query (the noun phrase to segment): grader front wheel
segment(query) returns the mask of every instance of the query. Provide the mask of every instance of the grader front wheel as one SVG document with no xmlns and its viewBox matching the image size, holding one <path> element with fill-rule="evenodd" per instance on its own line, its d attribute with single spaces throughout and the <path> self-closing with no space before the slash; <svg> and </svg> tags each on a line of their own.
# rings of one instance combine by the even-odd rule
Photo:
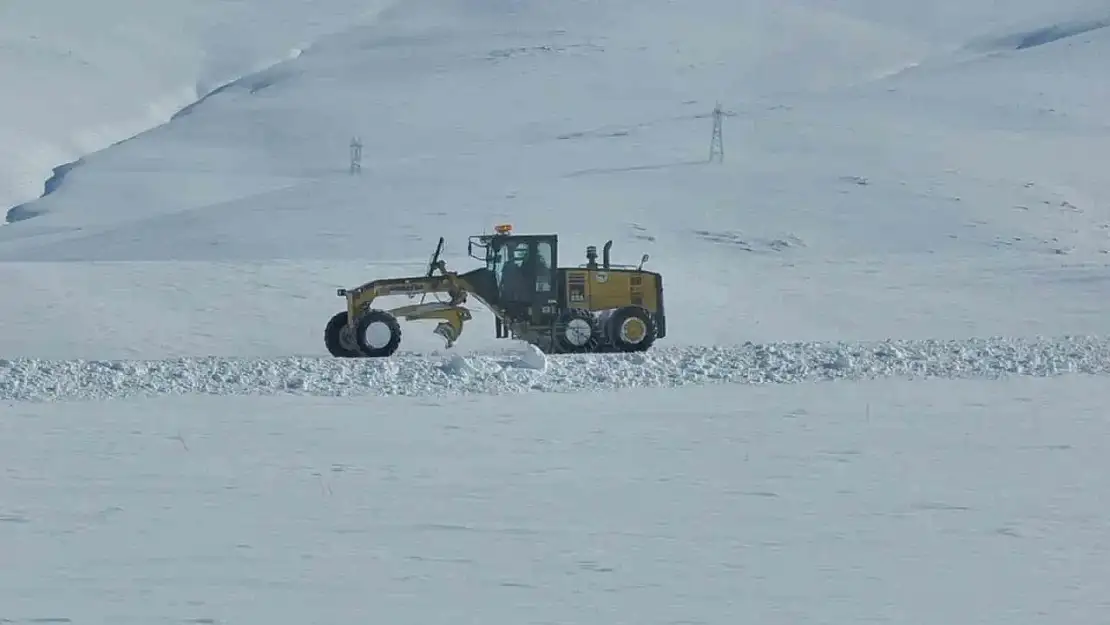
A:
<svg viewBox="0 0 1110 625">
<path fill-rule="evenodd" d="M 343 311 L 333 316 L 326 325 L 324 332 L 325 347 L 332 356 L 343 358 L 356 358 L 362 355 L 353 335 L 348 326 L 348 311 Z"/>
</svg>

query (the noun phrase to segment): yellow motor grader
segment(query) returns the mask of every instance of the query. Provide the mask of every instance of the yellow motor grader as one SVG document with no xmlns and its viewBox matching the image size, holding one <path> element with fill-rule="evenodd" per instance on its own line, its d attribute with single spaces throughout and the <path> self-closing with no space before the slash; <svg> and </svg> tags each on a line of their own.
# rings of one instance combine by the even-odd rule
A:
<svg viewBox="0 0 1110 625">
<path fill-rule="evenodd" d="M 444 240 L 441 236 L 424 275 L 381 279 L 336 292 L 346 300 L 346 307 L 327 323 L 324 334 L 326 348 L 334 357 L 390 357 L 399 347 L 402 333 L 398 320 L 439 320 L 434 332 L 444 338 L 448 349 L 455 344 L 473 313 L 463 304 L 472 296 L 494 313 L 496 337 L 523 340 L 550 354 L 647 351 L 657 339 L 667 336 L 661 274 L 642 269 L 649 256 L 644 253 L 638 266 L 615 265 L 610 262 L 611 239 L 604 246 L 600 264 L 595 245 L 586 248 L 586 263 L 575 267 L 560 267 L 557 234 L 529 235 L 514 234 L 510 225 L 498 225 L 493 234 L 469 236 L 468 255 L 485 265 L 463 273 L 448 270 L 441 256 Z M 445 293 L 447 299 L 385 309 L 374 307 L 379 297 L 397 295 L 422 296 Z"/>
</svg>

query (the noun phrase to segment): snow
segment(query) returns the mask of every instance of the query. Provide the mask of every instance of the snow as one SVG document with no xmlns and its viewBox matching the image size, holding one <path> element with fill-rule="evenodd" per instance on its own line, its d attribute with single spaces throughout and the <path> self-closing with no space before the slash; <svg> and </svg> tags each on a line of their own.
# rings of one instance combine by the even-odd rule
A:
<svg viewBox="0 0 1110 625">
<path fill-rule="evenodd" d="M 402 398 L 200 397 L 18 404 L 0 422 L 0 450 L 6 473 L 0 507 L 0 606 L 12 622 L 213 623 L 393 622 L 398 623 L 838 623 L 1092 623 L 1110 608 L 1104 591 L 1110 565 L 1106 539 L 1108 471 L 1100 470 L 1110 449 L 1105 377 L 1075 376 L 1005 380 L 933 380 L 753 386 L 721 385 L 639 391 L 522 395 L 507 403 L 490 396 L 455 399 Z"/>
<path fill-rule="evenodd" d="M 898 377 L 910 379 L 1033 376 L 1110 373 L 1110 339 L 1091 337 L 1054 337 L 1034 340 L 1001 338 L 995 339 L 894 341 L 870 343 L 772 343 L 717 347 L 658 348 L 646 353 L 544 357 L 525 350 L 502 350 L 464 355 L 456 350 L 428 355 L 405 354 L 382 360 L 323 359 L 316 357 L 254 358 L 209 357 L 150 360 L 0 360 L 0 400 L 36 401 L 79 400 L 186 394 L 236 395 L 273 393 L 320 396 L 442 396 L 603 391 L 626 388 L 678 387 L 710 383 L 777 384 Z"/>
<path fill-rule="evenodd" d="M 603 3 L 445 0 L 194 0 L 187 2 L 15 0 L 0 7 L 0 276 L 0 554 L 0 621 L 333 622 L 379 618 L 404 623 L 1006 622 L 1087 622 L 1105 611 L 1104 457 L 1110 338 L 1110 86 L 1102 78 L 1110 48 L 1110 14 L 1102 0 L 1018 1 L 611 0 Z M 330 359 L 321 331 L 343 302 L 334 292 L 383 276 L 422 273 L 440 235 L 449 269 L 469 269 L 464 238 L 507 222 L 519 231 L 560 234 L 560 266 L 584 263 L 584 247 L 612 241 L 615 262 L 647 262 L 664 276 L 669 334 L 644 355 L 555 356 L 493 337 L 493 319 L 480 307 L 452 350 L 423 322 L 406 323 L 400 353 L 384 361 Z M 715 104 L 723 110 L 724 162 L 707 162 Z M 350 142 L 363 142 L 361 175 L 349 174 Z"/>
</svg>

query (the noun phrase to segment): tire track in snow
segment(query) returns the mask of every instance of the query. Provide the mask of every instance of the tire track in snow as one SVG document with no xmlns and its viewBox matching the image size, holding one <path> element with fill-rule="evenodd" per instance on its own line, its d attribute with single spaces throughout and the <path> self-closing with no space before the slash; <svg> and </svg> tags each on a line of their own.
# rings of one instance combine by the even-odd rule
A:
<svg viewBox="0 0 1110 625">
<path fill-rule="evenodd" d="M 461 356 L 404 356 L 387 359 L 343 359 L 300 357 L 269 359 L 201 358 L 99 361 L 0 360 L 0 401 L 92 400 L 188 394 L 233 395 L 286 394 L 324 396 L 406 396 L 597 391 L 636 387 L 668 387 L 712 383 L 779 384 L 892 377 L 915 378 L 994 378 L 1013 375 L 1110 374 L 1110 338 L 1076 337 L 1025 339 L 1000 337 L 963 340 L 895 340 L 867 343 L 779 343 L 718 347 L 660 348 L 643 354 L 554 356 L 538 360 L 510 352 Z"/>
</svg>

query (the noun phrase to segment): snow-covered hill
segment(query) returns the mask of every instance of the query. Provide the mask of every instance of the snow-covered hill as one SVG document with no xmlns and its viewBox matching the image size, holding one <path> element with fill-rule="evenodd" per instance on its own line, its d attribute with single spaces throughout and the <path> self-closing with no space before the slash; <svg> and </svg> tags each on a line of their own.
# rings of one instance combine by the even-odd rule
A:
<svg viewBox="0 0 1110 625">
<path fill-rule="evenodd" d="M 165 122 L 183 108 L 226 83 L 296 55 L 315 40 L 372 17 L 389 4 L 378 0 L 274 0 L 266 2 L 231 2 L 216 0 L 154 3 L 142 0 L 106 0 L 93 3 L 72 1 L 9 0 L 0 6 L 0 203 L 7 208 L 37 198 L 54 169 Z"/>
<path fill-rule="evenodd" d="M 5 259 L 148 259 L 353 258 L 368 261 L 408 257 L 441 233 L 456 238 L 510 217 L 529 230 L 559 230 L 577 247 L 587 234 L 609 233 L 628 241 L 647 238 L 670 257 L 721 244 L 772 252 L 801 246 L 825 257 L 952 251 L 979 254 L 984 246 L 1100 254 L 1109 248 L 1106 190 L 1097 163 L 1105 148 L 1104 87 L 1086 88 L 1110 40 L 1097 18 L 1084 18 L 1074 36 L 1020 51 L 1020 36 L 1083 13 L 1060 5 L 1052 22 L 1009 16 L 958 28 L 925 20 L 912 27 L 885 16 L 842 15 L 804 5 L 703 1 L 696 3 L 571 4 L 557 10 L 524 3 L 515 12 L 477 11 L 469 3 L 411 2 L 307 47 L 303 55 L 242 78 L 167 126 L 84 160 L 53 196 L 11 212 L 13 221 L 48 212 L 36 223 L 3 232 Z M 711 111 L 717 100 L 736 113 L 726 121 L 728 164 L 705 168 Z M 354 135 L 365 140 L 365 176 L 347 181 L 348 145 Z"/>
<path fill-rule="evenodd" d="M 1103 77 L 1110 50 L 1110 10 L 1100 1 L 886 0 L 609 0 L 605 2 L 498 0 L 192 0 L 188 2 L 17 0 L 0 5 L 0 250 L 0 455 L 8 460 L 0 491 L 0 620 L 18 622 L 566 622 L 585 623 L 882 622 L 1087 623 L 1102 610 L 1107 515 L 1097 503 L 1110 355 L 1110 87 Z M 646 252 L 665 279 L 669 335 L 648 355 L 541 357 L 497 340 L 482 309 L 450 354 L 426 324 L 407 324 L 399 357 L 373 362 L 328 359 L 321 330 L 341 304 L 334 290 L 386 275 L 421 272 L 440 235 L 451 267 L 466 267 L 465 239 L 507 221 L 519 231 L 560 233 L 562 265 L 581 263 L 585 246 L 613 239 L 615 260 L 633 262 Z M 723 110 L 724 162 L 708 162 L 713 110 Z M 361 174 L 348 173 L 352 138 L 363 143 Z"/>
</svg>

